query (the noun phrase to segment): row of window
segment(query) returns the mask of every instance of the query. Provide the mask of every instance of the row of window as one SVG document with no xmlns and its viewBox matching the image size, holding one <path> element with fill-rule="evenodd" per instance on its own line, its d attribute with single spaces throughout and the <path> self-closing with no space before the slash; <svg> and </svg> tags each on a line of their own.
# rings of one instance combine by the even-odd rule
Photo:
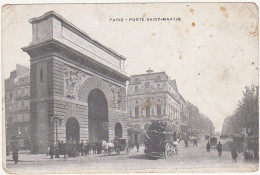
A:
<svg viewBox="0 0 260 175">
<path fill-rule="evenodd" d="M 133 82 L 135 83 L 139 83 L 140 80 L 137 78 L 135 78 Z M 155 80 L 159 81 L 160 79 L 161 81 L 161 76 L 159 75 L 158 75 Z M 153 77 L 152 79 L 154 79 Z"/>
<path fill-rule="evenodd" d="M 20 135 L 28 134 L 29 132 L 29 127 L 27 126 L 17 126 L 17 134 Z"/>
<path fill-rule="evenodd" d="M 151 108 L 152 107 L 148 106 L 146 108 L 146 114 L 145 112 L 146 116 L 146 117 L 150 117 L 151 113 Z M 157 108 L 157 116 L 161 116 L 161 105 L 157 105 L 156 110 Z M 137 105 L 137 107 L 135 107 L 135 117 L 137 117 L 141 114 L 139 114 L 140 109 Z M 131 111 L 130 111 L 130 116 L 132 116 L 131 112 L 132 113 Z"/>
<path fill-rule="evenodd" d="M 30 121 L 30 117 L 29 113 L 24 113 L 26 114 L 17 114 L 17 117 L 16 122 L 29 122 Z"/>
<path fill-rule="evenodd" d="M 19 79 L 19 83 L 24 84 L 29 84 L 30 82 L 30 81 L 29 77 L 24 77 L 26 78 L 21 78 Z"/>
<path fill-rule="evenodd" d="M 19 97 L 30 95 L 29 87 L 19 87 L 21 88 L 17 88 L 16 91 L 16 96 Z M 10 99 L 12 99 L 12 93 L 10 93 Z"/>
<path fill-rule="evenodd" d="M 150 87 L 150 82 L 145 82 L 144 87 L 145 85 L 145 89 L 149 89 Z M 135 92 L 138 92 L 139 91 L 139 87 L 137 86 L 135 86 Z M 157 89 L 161 89 L 161 87 L 162 89 L 161 84 L 157 84 Z"/>
</svg>

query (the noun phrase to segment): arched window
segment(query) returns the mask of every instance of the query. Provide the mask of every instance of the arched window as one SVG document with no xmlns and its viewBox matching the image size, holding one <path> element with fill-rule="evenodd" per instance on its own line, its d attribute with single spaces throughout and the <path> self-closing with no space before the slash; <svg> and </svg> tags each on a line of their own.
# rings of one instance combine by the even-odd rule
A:
<svg viewBox="0 0 260 175">
<path fill-rule="evenodd" d="M 135 117 L 138 117 L 139 115 L 139 107 L 135 107 Z"/>
<path fill-rule="evenodd" d="M 161 116 L 161 105 L 157 105 L 157 116 Z"/>
<path fill-rule="evenodd" d="M 115 128 L 115 137 L 120 138 L 122 138 L 122 125 L 120 123 L 116 123 Z"/>
<path fill-rule="evenodd" d="M 150 108 L 151 110 L 150 106 L 147 106 L 146 109 L 146 117 L 150 117 Z"/>
</svg>

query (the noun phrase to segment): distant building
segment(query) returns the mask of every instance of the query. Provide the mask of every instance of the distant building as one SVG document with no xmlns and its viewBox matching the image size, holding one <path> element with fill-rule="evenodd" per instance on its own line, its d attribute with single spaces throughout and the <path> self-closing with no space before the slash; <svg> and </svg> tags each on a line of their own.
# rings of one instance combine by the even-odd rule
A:
<svg viewBox="0 0 260 175">
<path fill-rule="evenodd" d="M 188 132 L 189 124 L 189 113 L 185 99 L 184 99 L 180 93 L 179 92 L 180 100 L 180 112 L 181 120 L 180 133 L 183 138 L 185 137 L 186 139 L 189 135 L 189 130 Z"/>
<path fill-rule="evenodd" d="M 21 141 L 22 146 L 29 146 L 30 126 L 29 121 L 30 123 L 30 101 L 29 103 L 30 97 L 30 68 L 20 65 L 16 65 L 16 70 L 12 71 L 9 78 L 5 80 L 5 110 L 6 132 L 6 140 L 8 144 L 11 139 L 17 139 Z"/>
<path fill-rule="evenodd" d="M 200 112 L 197 106 L 194 105 L 189 102 L 186 103 L 187 106 L 189 118 L 188 125 L 188 129 L 191 137 L 192 136 L 196 136 L 201 138 L 202 137 L 207 135 L 208 136 L 213 136 L 215 131 L 215 128 L 212 122 L 208 117 L 201 113 Z"/>
<path fill-rule="evenodd" d="M 143 130 L 148 128 L 152 120 L 166 120 L 171 121 L 175 135 L 177 136 L 180 132 L 181 116 L 181 108 L 180 97 L 175 80 L 171 80 L 165 72 L 153 72 L 152 70 L 148 70 L 146 74 L 143 74 L 130 76 L 130 79 L 128 87 L 128 133 L 128 139 L 134 142 L 138 141 L 142 143 L 143 141 Z"/>
</svg>

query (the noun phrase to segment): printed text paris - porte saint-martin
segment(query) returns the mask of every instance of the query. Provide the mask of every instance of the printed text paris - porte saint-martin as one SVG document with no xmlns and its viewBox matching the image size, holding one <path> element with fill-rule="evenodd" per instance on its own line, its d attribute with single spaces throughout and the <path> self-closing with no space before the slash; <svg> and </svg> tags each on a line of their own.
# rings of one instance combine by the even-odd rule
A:
<svg viewBox="0 0 260 175">
<path fill-rule="evenodd" d="M 148 21 L 152 22 L 156 21 L 154 22 L 167 21 L 181 21 L 181 18 L 180 17 L 174 18 L 176 17 L 165 17 L 149 18 L 142 18 L 144 17 L 138 18 L 116 18 L 110 17 L 109 20 L 111 22 L 144 22 Z"/>
</svg>

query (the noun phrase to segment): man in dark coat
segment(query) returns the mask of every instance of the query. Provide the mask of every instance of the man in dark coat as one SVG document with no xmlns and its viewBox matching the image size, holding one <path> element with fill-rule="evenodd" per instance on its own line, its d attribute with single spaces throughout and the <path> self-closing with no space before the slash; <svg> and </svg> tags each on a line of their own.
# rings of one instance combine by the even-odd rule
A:
<svg viewBox="0 0 260 175">
<path fill-rule="evenodd" d="M 206 148 L 209 153 L 210 151 L 210 142 L 208 140 Z"/>
<path fill-rule="evenodd" d="M 64 144 L 64 159 L 67 159 L 67 155 L 69 157 L 68 153 L 69 155 L 69 143 L 67 140 Z"/>
<path fill-rule="evenodd" d="M 93 142 L 92 145 L 93 154 L 94 154 L 98 153 L 95 151 L 97 151 L 97 147 L 96 142 Z"/>
<path fill-rule="evenodd" d="M 185 142 L 185 148 L 189 147 L 188 141 L 187 140 L 183 141 Z"/>
<path fill-rule="evenodd" d="M 197 148 L 197 139 L 198 138 L 194 139 L 193 143 L 193 147 L 196 146 Z"/>
<path fill-rule="evenodd" d="M 49 154 L 51 157 L 52 160 L 53 158 L 54 153 L 55 155 L 55 148 L 53 143 L 52 142 L 50 146 L 50 150 Z"/>
<path fill-rule="evenodd" d="M 217 146 L 218 153 L 219 157 L 221 157 L 222 151 L 222 145 L 220 141 L 219 142 Z"/>
<path fill-rule="evenodd" d="M 90 145 L 87 139 L 86 141 L 85 150 L 85 154 L 88 155 L 89 155 Z"/>
<path fill-rule="evenodd" d="M 84 144 L 83 139 L 80 144 L 80 152 L 83 157 L 84 154 Z"/>
<path fill-rule="evenodd" d="M 18 143 L 19 142 L 16 141 L 12 142 L 11 148 L 12 150 L 12 157 L 15 162 L 16 165 L 18 161 L 18 154 L 19 148 L 18 147 Z"/>
<path fill-rule="evenodd" d="M 136 142 L 136 147 L 138 153 L 139 151 L 139 144 L 137 140 Z"/>
<path fill-rule="evenodd" d="M 238 155 L 237 150 L 235 146 L 233 146 L 232 150 L 231 148 L 231 153 L 233 161 L 233 162 L 237 162 L 237 159 Z"/>
</svg>

